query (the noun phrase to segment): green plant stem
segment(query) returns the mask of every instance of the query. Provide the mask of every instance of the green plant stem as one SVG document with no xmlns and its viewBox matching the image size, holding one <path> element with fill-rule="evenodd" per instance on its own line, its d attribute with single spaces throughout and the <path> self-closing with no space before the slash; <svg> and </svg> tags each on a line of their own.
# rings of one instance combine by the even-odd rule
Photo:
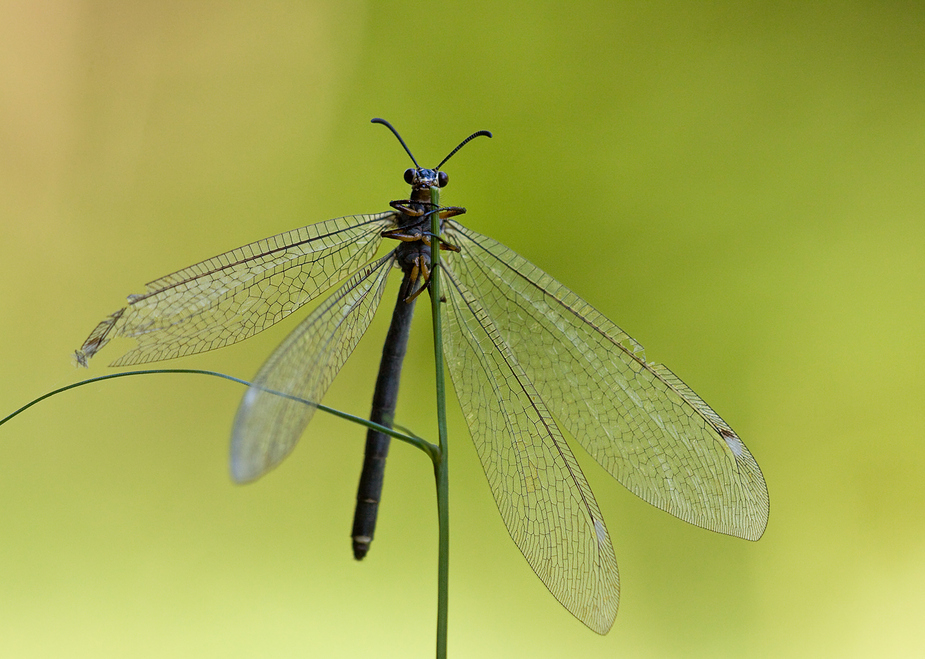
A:
<svg viewBox="0 0 925 659">
<path fill-rule="evenodd" d="M 434 210 L 431 219 L 431 259 L 430 294 L 432 305 L 435 365 L 435 384 L 437 404 L 438 438 L 439 450 L 434 466 L 437 495 L 439 535 L 437 635 L 437 659 L 446 659 L 447 653 L 448 597 L 449 555 L 448 453 L 447 438 L 444 369 L 441 311 L 440 266 L 440 223 L 439 210 Z M 439 209 L 439 189 L 431 186 L 431 201 L 435 209 Z"/>
<path fill-rule="evenodd" d="M 167 374 L 194 374 L 211 376 L 226 379 L 247 386 L 256 386 L 248 381 L 217 372 L 195 369 L 148 369 L 150 370 L 131 371 L 105 375 L 91 378 L 56 389 L 41 396 L 31 401 L 0 420 L 0 426 L 40 402 L 57 394 L 82 386 L 116 378 L 140 375 Z M 438 461 L 439 447 L 411 434 L 406 434 L 372 422 L 364 418 L 355 416 L 345 412 L 274 390 L 266 389 L 266 391 L 315 407 L 320 410 L 349 421 L 371 428 L 412 445 L 428 454 L 434 462 Z"/>
</svg>

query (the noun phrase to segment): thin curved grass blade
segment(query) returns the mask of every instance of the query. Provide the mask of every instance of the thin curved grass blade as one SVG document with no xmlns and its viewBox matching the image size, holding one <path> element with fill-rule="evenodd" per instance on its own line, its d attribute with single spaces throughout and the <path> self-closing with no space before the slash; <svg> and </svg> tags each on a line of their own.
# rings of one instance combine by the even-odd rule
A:
<svg viewBox="0 0 925 659">
<path fill-rule="evenodd" d="M 151 282 L 144 293 L 129 296 L 127 306 L 112 314 L 98 325 L 76 353 L 78 363 L 83 365 L 115 336 L 137 338 L 137 346 L 110 365 L 121 366 L 168 359 L 211 350 L 243 340 L 275 324 L 373 258 L 381 242 L 381 231 L 394 227 L 397 215 L 394 211 L 377 214 L 340 217 L 287 232 L 240 247 Z"/>
<path fill-rule="evenodd" d="M 474 443 L 503 520 L 511 536 L 535 573 L 564 607 L 595 632 L 605 634 L 614 623 L 619 601 L 619 578 L 615 554 L 601 512 L 578 463 L 529 378 L 497 330 L 495 320 L 448 267 L 444 267 L 447 296 L 446 329 L 444 342 L 450 373 Z"/>
<path fill-rule="evenodd" d="M 274 467 L 291 452 L 316 410 L 316 405 L 307 405 L 304 401 L 320 403 L 329 386 L 367 329 L 380 303 L 389 272 L 394 263 L 394 252 L 359 271 L 301 322 L 274 352 L 257 374 L 239 406 L 233 427 L 230 466 L 233 479 L 241 483 L 254 480 Z"/>
<path fill-rule="evenodd" d="M 767 485 L 755 460 L 734 431 L 712 409 L 664 365 L 646 363 L 642 346 L 565 286 L 500 243 L 452 222 L 445 235 L 462 250 L 451 263 L 461 282 L 470 289 L 496 323 L 501 338 L 515 356 L 556 419 L 619 482 L 646 501 L 696 526 L 756 541 L 766 528 L 769 508 Z"/>
</svg>

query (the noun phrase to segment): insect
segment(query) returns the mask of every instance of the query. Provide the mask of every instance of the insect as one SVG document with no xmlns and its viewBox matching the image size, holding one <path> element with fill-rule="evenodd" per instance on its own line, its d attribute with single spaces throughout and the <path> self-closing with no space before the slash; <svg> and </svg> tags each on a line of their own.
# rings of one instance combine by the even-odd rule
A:
<svg viewBox="0 0 925 659">
<path fill-rule="evenodd" d="M 236 412 L 231 447 L 231 474 L 238 483 L 256 479 L 277 465 L 293 449 L 316 409 L 275 392 L 318 403 L 370 324 L 393 268 L 404 273 L 377 381 L 371 420 L 391 425 L 398 380 L 415 299 L 428 287 L 432 248 L 442 249 L 446 360 L 468 427 L 502 518 L 514 542 L 542 582 L 569 611 L 594 631 L 606 634 L 616 617 L 620 579 L 611 539 L 593 494 L 560 428 L 564 428 L 608 472 L 644 501 L 699 527 L 756 541 L 766 528 L 769 506 L 767 487 L 756 460 L 728 424 L 664 365 L 647 362 L 641 345 L 562 284 L 497 241 L 466 228 L 457 220 L 466 209 L 430 205 L 429 188 L 448 185 L 442 165 L 470 140 L 490 133 L 482 130 L 470 136 L 433 169 L 421 168 L 395 129 L 385 120 L 373 119 L 393 131 L 415 164 L 403 174 L 412 191 L 408 199 L 390 202 L 391 211 L 328 220 L 251 243 L 148 283 L 144 293 L 128 296 L 128 305 L 101 321 L 75 355 L 82 366 L 114 336 L 134 338 L 138 344 L 111 365 L 120 366 L 180 357 L 229 345 L 260 332 L 334 286 L 341 285 L 297 326 L 263 365 Z M 354 528 L 354 554 L 362 558 L 372 538 L 388 439 L 370 430 Z M 441 236 L 430 235 L 430 213 L 440 215 Z M 385 256 L 375 258 L 382 242 L 398 243 Z"/>
</svg>

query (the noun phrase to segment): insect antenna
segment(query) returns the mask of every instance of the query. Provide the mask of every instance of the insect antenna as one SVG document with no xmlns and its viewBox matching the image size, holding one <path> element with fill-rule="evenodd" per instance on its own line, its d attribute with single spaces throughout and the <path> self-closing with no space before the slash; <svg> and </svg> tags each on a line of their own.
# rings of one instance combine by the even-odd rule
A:
<svg viewBox="0 0 925 659">
<path fill-rule="evenodd" d="M 441 166 L 446 162 L 467 143 L 477 137 L 484 136 L 491 138 L 492 136 L 491 132 L 485 130 L 481 130 L 474 133 L 465 139 L 442 160 L 434 169 L 436 170 L 440 170 Z"/>
<path fill-rule="evenodd" d="M 394 127 L 386 120 L 379 118 L 373 118 L 370 123 L 381 124 L 387 127 L 394 134 L 408 154 L 417 169 L 421 169 L 413 155 L 402 138 Z"/>
<path fill-rule="evenodd" d="M 386 126 L 395 136 L 399 141 L 415 165 L 417 169 L 421 169 L 407 145 L 394 127 L 386 120 L 379 118 L 373 118 L 370 123 L 380 124 Z M 465 139 L 444 158 L 434 169 L 437 170 L 467 143 L 477 137 L 481 136 L 492 137 L 491 131 L 481 130 L 474 133 Z"/>
</svg>

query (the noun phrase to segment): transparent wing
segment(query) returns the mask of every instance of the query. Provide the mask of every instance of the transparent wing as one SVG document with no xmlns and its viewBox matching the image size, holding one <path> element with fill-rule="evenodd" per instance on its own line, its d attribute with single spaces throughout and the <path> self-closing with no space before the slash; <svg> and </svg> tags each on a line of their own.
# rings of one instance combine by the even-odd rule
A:
<svg viewBox="0 0 925 659">
<path fill-rule="evenodd" d="M 756 541 L 766 528 L 769 506 L 767 487 L 757 463 L 733 430 L 701 399 L 664 365 L 646 363 L 642 346 L 562 284 L 498 242 L 452 222 L 446 233 L 447 239 L 461 248 L 461 253 L 447 256 L 460 281 L 477 297 L 496 323 L 501 338 L 518 360 L 555 417 L 608 472 L 641 498 L 681 519 L 704 528 Z"/>
<path fill-rule="evenodd" d="M 619 578 L 614 551 L 598 505 L 572 453 L 534 387 L 498 331 L 496 320 L 446 267 L 447 292 L 445 346 L 450 373 L 473 440 L 503 520 L 511 536 L 534 571 L 560 603 L 595 632 L 603 634 L 609 630 L 616 616 L 619 598 Z"/>
<path fill-rule="evenodd" d="M 291 452 L 316 410 L 315 406 L 291 398 L 318 403 L 366 330 L 380 303 L 389 271 L 395 261 L 393 252 L 378 261 L 365 267 L 353 276 L 309 315 L 284 341 L 261 368 L 240 404 L 234 423 L 231 447 L 231 473 L 237 483 L 254 480 L 275 466 Z"/>
<path fill-rule="evenodd" d="M 168 359 L 215 349 L 247 338 L 278 322 L 373 258 L 381 242 L 381 231 L 394 227 L 397 213 L 348 216 L 314 224 L 258 241 L 204 261 L 149 283 L 145 293 L 129 296 L 127 305 L 101 322 L 75 354 L 81 366 L 115 336 L 137 338 L 137 346 L 110 365 L 119 366 Z"/>
</svg>

